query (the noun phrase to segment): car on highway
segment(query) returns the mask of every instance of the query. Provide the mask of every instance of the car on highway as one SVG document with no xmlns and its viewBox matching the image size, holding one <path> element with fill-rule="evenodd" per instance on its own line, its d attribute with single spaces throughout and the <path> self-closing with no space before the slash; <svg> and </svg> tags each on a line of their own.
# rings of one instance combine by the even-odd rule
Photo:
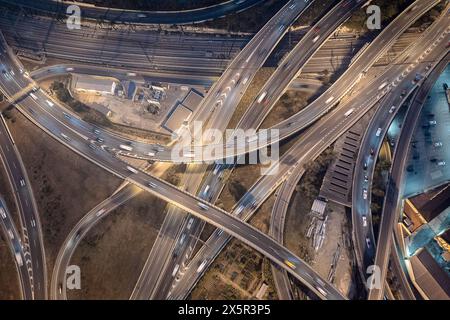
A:
<svg viewBox="0 0 450 320">
<path fill-rule="evenodd" d="M 61 132 L 61 138 L 62 136 L 64 140 L 69 141 L 70 141 L 70 138 L 65 134 Z"/>
<path fill-rule="evenodd" d="M 292 269 L 296 269 L 296 267 L 295 263 L 294 263 L 291 261 L 287 259 L 285 259 L 284 262 L 286 265 Z"/>
<path fill-rule="evenodd" d="M 394 104 L 393 106 L 391 106 L 390 110 L 389 108 L 389 113 L 392 114 L 395 110 L 396 108 Z"/>
<path fill-rule="evenodd" d="M 55 106 L 54 105 L 54 103 L 48 100 L 46 100 L 46 103 L 51 107 Z"/>
<path fill-rule="evenodd" d="M 437 121 L 435 120 L 431 120 L 428 122 L 430 126 L 435 126 L 437 123 Z"/>
<path fill-rule="evenodd" d="M 380 137 L 382 130 L 382 128 L 378 128 L 376 132 L 376 137 Z"/>
<path fill-rule="evenodd" d="M 206 205 L 200 202 L 197 203 L 200 208 L 201 209 L 205 211 L 209 209 L 210 208 Z"/>
<path fill-rule="evenodd" d="M 368 193 L 366 188 L 363 188 L 363 199 L 366 200 L 368 196 Z"/>
<path fill-rule="evenodd" d="M 183 244 L 186 237 L 186 235 L 187 234 L 183 233 L 180 238 L 180 241 L 179 242 L 181 246 Z"/>
<path fill-rule="evenodd" d="M 435 142 L 434 145 L 433 143 L 434 147 L 438 148 L 443 146 L 443 143 L 441 141 L 437 141 L 439 142 Z"/>
<path fill-rule="evenodd" d="M 365 240 L 366 242 L 367 248 L 371 248 L 371 242 L 369 238 L 367 236 Z"/>
<path fill-rule="evenodd" d="M 6 219 L 6 214 L 4 209 L 2 208 L 0 208 L 0 214 L 3 219 Z"/>
<path fill-rule="evenodd" d="M 157 186 L 154 182 L 150 182 L 149 181 L 148 186 L 152 188 L 156 188 Z"/>
<path fill-rule="evenodd" d="M 207 185 L 204 190 L 203 193 L 204 196 L 207 195 L 210 189 L 210 185 Z"/>
<path fill-rule="evenodd" d="M 370 156 L 372 156 L 372 158 L 375 154 L 375 150 L 372 148 L 370 148 Z"/>
<path fill-rule="evenodd" d="M 23 187 L 25 187 L 26 184 L 24 179 L 20 179 L 20 185 Z"/>
<path fill-rule="evenodd" d="M 322 287 L 316 285 L 315 288 L 325 297 L 327 296 L 327 292 L 321 288 Z"/>
<path fill-rule="evenodd" d="M 437 166 L 445 166 L 446 164 L 447 163 L 443 160 L 437 162 Z"/>
<path fill-rule="evenodd" d="M 194 221 L 194 218 L 190 218 L 187 224 L 187 230 L 191 230 L 189 229 L 191 228 Z"/>
<path fill-rule="evenodd" d="M 367 219 L 366 215 L 363 215 L 362 218 L 363 223 L 363 227 L 366 227 L 367 225 Z"/>
<path fill-rule="evenodd" d="M 320 35 L 317 35 L 312 41 L 313 43 L 317 42 L 317 41 L 320 37 Z"/>
<path fill-rule="evenodd" d="M 364 181 L 367 182 L 368 182 L 369 178 L 368 180 L 368 175 L 364 175 Z"/>
<path fill-rule="evenodd" d="M 364 170 L 367 170 L 368 166 L 367 162 L 364 162 L 363 167 Z"/>
</svg>

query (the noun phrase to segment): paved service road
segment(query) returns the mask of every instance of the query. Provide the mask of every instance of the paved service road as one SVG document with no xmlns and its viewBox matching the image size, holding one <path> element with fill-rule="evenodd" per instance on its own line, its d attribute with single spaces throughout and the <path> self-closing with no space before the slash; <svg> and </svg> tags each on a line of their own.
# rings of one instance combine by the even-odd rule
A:
<svg viewBox="0 0 450 320">
<path fill-rule="evenodd" d="M 229 0 L 219 4 L 202 8 L 190 10 L 174 11 L 148 11 L 116 9 L 90 5 L 79 2 L 78 4 L 81 10 L 82 19 L 90 19 L 100 21 L 113 21 L 117 23 L 154 24 L 186 24 L 197 23 L 222 17 L 229 14 L 243 11 L 262 2 L 262 0 Z M 29 0 L 1 0 L 0 2 L 7 3 L 13 5 L 19 5 L 25 8 L 47 12 L 54 14 L 66 14 L 68 7 L 74 3 L 70 1 L 42 0 L 37 1 Z"/>
</svg>

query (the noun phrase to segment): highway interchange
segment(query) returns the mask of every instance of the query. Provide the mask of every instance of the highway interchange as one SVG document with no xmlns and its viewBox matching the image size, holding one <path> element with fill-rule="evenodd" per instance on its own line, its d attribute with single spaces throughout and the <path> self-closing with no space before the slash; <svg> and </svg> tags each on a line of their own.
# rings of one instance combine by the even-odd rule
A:
<svg viewBox="0 0 450 320">
<path fill-rule="evenodd" d="M 315 295 L 323 299 L 342 299 L 346 297 L 298 257 L 281 245 L 285 212 L 294 186 L 303 173 L 303 165 L 313 160 L 373 106 L 380 102 L 384 105 L 402 104 L 394 93 L 403 81 L 408 82 L 431 61 L 438 61 L 448 42 L 448 12 L 432 25 L 432 35 L 404 54 L 401 63 L 391 65 L 374 79 L 363 79 L 369 68 L 413 22 L 435 5 L 437 1 L 417 1 L 394 20 L 353 62 L 344 74 L 323 94 L 299 113 L 273 127 L 280 130 L 280 141 L 308 128 L 301 137 L 271 170 L 276 171 L 273 175 L 262 176 L 237 204 L 231 214 L 212 205 L 208 197 L 201 199 L 205 185 L 198 176 L 191 178 L 187 175 L 181 190 L 158 178 L 136 169 L 131 170 L 115 156 L 117 146 L 125 142 L 133 142 L 134 150 L 130 157 L 145 158 L 155 145 L 127 140 L 123 137 L 111 134 L 84 122 L 73 114 L 68 116 L 57 102 L 33 85 L 33 81 L 21 72 L 21 68 L 13 58 L 2 56 L 2 63 L 18 75 L 0 82 L 1 91 L 16 103 L 16 107 L 31 121 L 66 146 L 101 167 L 168 202 L 174 218 L 171 223 L 175 239 L 179 239 L 180 224 L 186 228 L 187 218 L 176 212 L 186 212 L 226 232 L 216 230 L 196 255 L 187 262 L 183 260 L 192 243 L 187 242 L 177 260 L 171 261 L 169 252 L 175 248 L 173 241 L 158 253 L 165 255 L 162 260 L 148 259 L 160 263 L 159 270 L 165 265 L 164 279 L 142 280 L 146 285 L 138 284 L 133 293 L 136 298 L 147 299 L 153 296 L 160 298 L 185 298 L 206 268 L 198 271 L 197 266 L 210 264 L 232 236 L 253 247 L 300 281 Z M 289 1 L 244 48 L 234 59 L 210 90 L 199 108 L 203 112 L 193 115 L 196 120 L 206 121 L 211 128 L 225 128 L 239 102 L 255 75 L 292 23 L 309 4 L 305 1 Z M 245 129 L 258 127 L 275 104 L 299 73 L 304 65 L 332 33 L 351 14 L 350 7 L 362 5 L 359 1 L 343 1 L 333 8 L 333 13 L 324 16 L 285 58 L 257 96 L 264 94 L 264 105 L 256 99 L 236 127 Z M 66 298 L 61 272 L 70 259 L 71 253 L 86 232 L 105 214 L 135 195 L 137 189 L 126 187 L 89 212 L 66 239 L 64 257 L 59 257 L 52 279 L 51 298 Z M 241 220 L 247 220 L 268 197 L 281 185 L 272 217 L 271 238 Z M 217 165 L 218 170 L 210 171 L 206 178 L 209 184 L 215 186 L 212 197 L 217 198 L 223 186 L 217 174 L 225 167 Z M 171 285 L 173 266 L 186 263 L 187 267 L 175 285 Z M 230 154 L 241 156 L 247 153 L 253 146 L 246 140 Z M 392 223 L 386 229 L 384 249 L 380 249 L 385 260 L 388 255 Z M 151 160 L 171 161 L 171 148 L 165 148 Z M 34 92 L 35 98 L 20 93 L 21 98 L 11 98 L 24 89 Z M 31 222 L 37 211 L 35 207 L 23 220 Z M 198 219 L 192 233 L 202 231 L 202 222 Z M 157 282 L 165 284 L 158 293 L 152 293 Z M 191 163 L 192 168 L 200 166 L 204 175 L 209 166 Z M 43 253 L 33 270 L 42 268 Z M 100 146 L 95 141 L 99 133 L 104 141 Z M 362 239 L 368 238 L 365 234 L 357 237 L 357 248 Z M 208 161 L 221 160 L 221 156 L 213 155 Z M 263 109 L 256 118 L 251 110 Z M 341 99 L 351 91 L 350 98 L 343 103 Z M 285 288 L 288 282 L 285 275 L 281 275 Z M 64 73 L 69 67 L 62 65 L 59 70 Z M 39 231 L 34 239 L 41 243 Z M 44 252 L 38 247 L 31 252 Z M 147 275 L 155 268 L 148 266 Z M 45 273 L 42 287 L 45 293 Z M 183 143 L 183 132 L 178 140 Z M 195 158 L 185 162 L 197 162 Z M 145 279 L 145 267 L 141 278 Z M 261 148 L 265 145 L 258 145 L 253 148 Z M 198 196 L 191 195 L 198 190 Z M 324 33 L 316 31 L 326 29 Z M 422 62 L 426 56 L 430 59 Z M 351 116 L 345 115 L 351 110 Z M 282 205 L 279 199 L 285 199 Z"/>
</svg>

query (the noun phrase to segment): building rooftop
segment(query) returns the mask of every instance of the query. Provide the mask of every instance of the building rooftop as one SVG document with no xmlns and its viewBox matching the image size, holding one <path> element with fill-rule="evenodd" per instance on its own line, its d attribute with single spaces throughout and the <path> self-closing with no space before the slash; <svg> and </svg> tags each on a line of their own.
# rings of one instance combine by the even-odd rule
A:
<svg viewBox="0 0 450 320">
<path fill-rule="evenodd" d="M 450 206 L 450 184 L 446 184 L 430 191 L 411 198 L 409 199 L 414 205 L 426 221 L 430 221 L 448 207 Z"/>
<path fill-rule="evenodd" d="M 88 91 L 113 94 L 116 86 L 116 81 L 111 78 L 98 77 L 86 75 L 73 74 L 72 79 L 72 87 L 76 90 L 84 91 Z"/>
<path fill-rule="evenodd" d="M 163 125 L 163 127 L 164 127 L 171 132 L 175 132 L 179 129 L 180 129 L 184 121 L 188 120 L 192 113 L 192 111 L 179 102 L 172 111 L 171 111 Z"/>
<path fill-rule="evenodd" d="M 450 299 L 450 279 L 446 273 L 438 264 L 430 253 L 425 248 L 419 253 L 410 259 L 412 270 L 414 275 L 415 283 L 420 289 L 429 299 L 438 300 L 446 300 Z"/>
<path fill-rule="evenodd" d="M 194 112 L 196 109 L 200 104 L 203 98 L 203 95 L 193 89 L 191 89 L 184 99 L 182 103 L 183 105 L 189 109 Z"/>
</svg>

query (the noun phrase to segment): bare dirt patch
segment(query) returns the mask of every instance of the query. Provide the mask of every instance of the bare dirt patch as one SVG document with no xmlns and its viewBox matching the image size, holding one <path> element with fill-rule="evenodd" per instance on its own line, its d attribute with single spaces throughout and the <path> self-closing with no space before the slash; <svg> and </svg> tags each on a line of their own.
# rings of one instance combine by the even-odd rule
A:
<svg viewBox="0 0 450 320">
<path fill-rule="evenodd" d="M 20 285 L 18 275 L 13 256 L 9 248 L 7 243 L 4 238 L 3 232 L 0 230 L 0 300 L 10 300 L 21 299 L 20 289 Z"/>
<path fill-rule="evenodd" d="M 164 209 L 167 204 L 146 192 L 141 192 L 140 194 L 115 210 L 90 231 L 80 244 L 70 262 L 80 266 L 81 272 L 81 290 L 69 291 L 69 298 L 74 299 L 129 299 L 158 233 L 164 218 Z"/>
</svg>

